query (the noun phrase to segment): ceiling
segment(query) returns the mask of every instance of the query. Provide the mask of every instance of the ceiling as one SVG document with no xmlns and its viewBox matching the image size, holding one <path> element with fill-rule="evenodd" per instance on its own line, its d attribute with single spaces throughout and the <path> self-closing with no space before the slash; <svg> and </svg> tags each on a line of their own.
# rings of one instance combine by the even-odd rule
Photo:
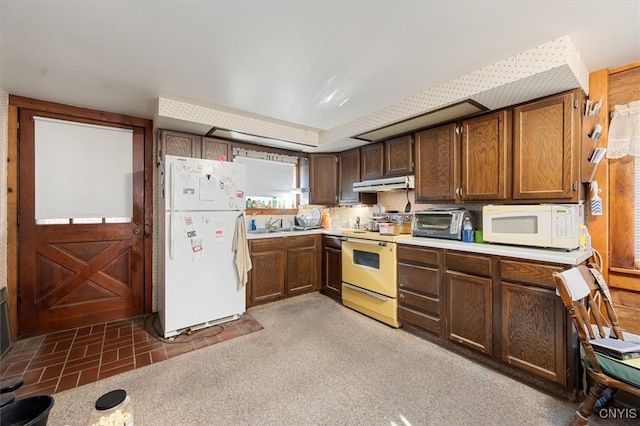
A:
<svg viewBox="0 0 640 426">
<path fill-rule="evenodd" d="M 102 1 L 98 2 L 1 0 L 0 5 L 0 88 L 11 94 L 157 120 L 156 125 L 206 132 L 212 123 L 190 123 L 186 120 L 161 119 L 159 99 L 238 117 L 309 135 L 322 136 L 423 93 L 566 35 L 588 71 L 613 68 L 640 61 L 640 1 L 428 1 L 257 1 Z M 331 148 L 339 151 L 363 142 L 340 136 Z M 313 151 L 322 149 L 312 142 L 307 146 L 283 142 L 283 147 Z"/>
</svg>

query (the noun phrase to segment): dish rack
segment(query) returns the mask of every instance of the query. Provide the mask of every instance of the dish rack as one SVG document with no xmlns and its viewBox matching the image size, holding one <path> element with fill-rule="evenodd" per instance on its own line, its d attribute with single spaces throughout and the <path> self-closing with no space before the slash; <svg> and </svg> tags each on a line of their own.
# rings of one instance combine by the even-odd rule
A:
<svg viewBox="0 0 640 426">
<path fill-rule="evenodd" d="M 299 230 L 305 230 L 322 228 L 322 224 L 321 215 L 319 209 L 315 208 L 308 214 L 298 215 L 294 216 L 294 224 L 293 228 Z"/>
</svg>

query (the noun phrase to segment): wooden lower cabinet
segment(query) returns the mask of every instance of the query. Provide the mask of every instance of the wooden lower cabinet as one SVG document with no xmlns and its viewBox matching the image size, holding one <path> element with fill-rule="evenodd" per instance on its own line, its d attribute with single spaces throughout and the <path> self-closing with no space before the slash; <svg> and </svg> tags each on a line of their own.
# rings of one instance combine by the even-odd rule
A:
<svg viewBox="0 0 640 426">
<path fill-rule="evenodd" d="M 493 262 L 491 257 L 472 254 L 465 254 L 447 251 L 445 255 L 447 303 L 447 319 L 446 334 L 448 339 L 489 355 L 493 354 Z"/>
<path fill-rule="evenodd" d="M 319 263 L 316 260 L 319 251 L 315 244 L 309 246 L 287 249 L 286 288 L 286 296 L 317 290 L 318 274 Z"/>
<path fill-rule="evenodd" d="M 568 321 L 563 304 L 557 294 L 550 274 L 555 271 L 560 272 L 566 268 L 559 266 L 509 260 L 502 260 L 501 267 L 501 356 L 503 361 L 538 376 L 565 386 L 571 373 L 567 371 L 568 347 L 571 348 L 572 326 L 571 321 Z"/>
<path fill-rule="evenodd" d="M 409 325 L 435 334 L 441 337 L 444 330 L 442 326 L 441 283 L 439 267 L 439 250 L 427 248 L 410 248 L 403 246 L 399 246 L 398 251 L 398 319 L 405 326 Z"/>
<path fill-rule="evenodd" d="M 341 237 L 329 236 L 323 236 L 322 287 L 322 293 L 336 300 L 341 302 L 342 272 L 342 257 L 341 248 L 342 242 Z"/>
<path fill-rule="evenodd" d="M 565 270 L 571 266 L 450 250 L 401 245 L 398 249 L 398 316 L 401 323 L 409 331 L 424 331 L 436 336 L 452 348 L 457 347 L 471 349 L 478 353 L 477 358 L 499 365 L 515 374 L 529 376 L 536 383 L 543 383 L 539 379 L 556 384 L 575 394 L 578 385 L 579 367 L 579 349 L 571 321 L 555 291 L 552 272 Z"/>
<path fill-rule="evenodd" d="M 279 299 L 285 297 L 285 283 L 287 254 L 285 250 L 267 250 L 259 251 L 255 249 L 251 249 L 251 254 L 252 268 L 250 272 L 249 284 L 248 287 L 250 300 L 247 306 L 258 304 Z"/>
<path fill-rule="evenodd" d="M 289 236 L 249 240 L 249 245 L 252 265 L 247 286 L 247 307 L 280 299 L 320 289 L 321 235 L 307 235 L 305 236 Z"/>
</svg>

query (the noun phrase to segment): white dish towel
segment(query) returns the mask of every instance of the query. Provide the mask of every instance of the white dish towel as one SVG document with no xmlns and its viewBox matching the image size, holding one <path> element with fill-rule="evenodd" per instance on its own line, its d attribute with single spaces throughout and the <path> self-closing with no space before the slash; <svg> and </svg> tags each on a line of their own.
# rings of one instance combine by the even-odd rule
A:
<svg viewBox="0 0 640 426">
<path fill-rule="evenodd" d="M 239 288 L 245 286 L 248 280 L 248 272 L 251 270 L 252 266 L 247 239 L 246 228 L 244 220 L 244 215 L 239 215 L 236 221 L 232 249 L 235 254 L 235 260 L 234 260 L 239 280 Z"/>
</svg>

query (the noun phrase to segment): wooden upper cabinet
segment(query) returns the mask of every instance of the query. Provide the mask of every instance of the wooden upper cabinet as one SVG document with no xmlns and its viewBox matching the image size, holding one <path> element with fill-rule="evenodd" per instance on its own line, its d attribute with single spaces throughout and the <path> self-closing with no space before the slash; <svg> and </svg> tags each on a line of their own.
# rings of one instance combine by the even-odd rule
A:
<svg viewBox="0 0 640 426">
<path fill-rule="evenodd" d="M 456 123 L 452 123 L 415 133 L 415 149 L 416 201 L 453 201 L 456 197 L 455 191 L 459 186 L 459 143 L 455 129 Z"/>
<path fill-rule="evenodd" d="M 310 187 L 309 200 L 310 204 L 335 205 L 337 198 L 337 157 L 333 154 L 311 154 L 310 159 L 309 175 Z"/>
<path fill-rule="evenodd" d="M 196 135 L 173 131 L 165 130 L 159 130 L 159 141 L 160 153 L 162 157 L 165 155 L 171 155 L 185 157 L 199 158 L 200 154 L 200 141 L 201 137 Z"/>
<path fill-rule="evenodd" d="M 225 161 L 230 161 L 231 157 L 231 144 L 227 141 L 215 138 L 203 137 L 197 135 L 167 130 L 159 130 L 159 144 L 161 156 L 168 155 L 172 155 L 184 157 L 200 158 L 220 161 L 223 157 Z"/>
<path fill-rule="evenodd" d="M 361 171 L 359 179 L 366 180 L 380 178 L 384 176 L 384 144 L 381 142 L 363 146 L 360 148 L 361 162 Z"/>
<path fill-rule="evenodd" d="M 360 148 L 361 156 L 361 180 L 377 179 L 388 176 L 394 176 L 405 175 L 413 173 L 414 168 L 413 161 L 413 140 L 410 134 L 385 141 L 363 146 Z"/>
<path fill-rule="evenodd" d="M 360 202 L 359 192 L 353 192 L 353 183 L 360 181 L 361 177 L 360 171 L 361 161 L 361 150 L 357 148 L 340 153 L 338 156 L 339 193 L 338 198 L 340 205 L 356 204 Z"/>
<path fill-rule="evenodd" d="M 230 151 L 230 143 L 227 141 L 215 138 L 203 137 L 202 140 L 201 153 L 202 151 L 201 158 L 205 159 L 223 161 L 231 161 L 232 157 Z"/>
<path fill-rule="evenodd" d="M 361 152 L 360 148 L 355 148 L 350 150 L 342 152 L 338 154 L 338 186 L 339 190 L 338 199 L 339 205 L 368 204 L 375 204 L 377 201 L 377 193 L 363 193 L 353 191 L 353 183 L 361 181 Z"/>
<path fill-rule="evenodd" d="M 384 172 L 385 176 L 395 176 L 412 174 L 414 170 L 413 153 L 413 139 L 411 135 L 406 135 L 401 137 L 395 138 L 384 142 L 384 158 L 385 162 L 384 167 Z"/>
<path fill-rule="evenodd" d="M 514 113 L 513 199 L 555 199 L 567 201 L 578 201 L 580 197 L 580 153 L 581 107 L 583 103 L 583 96 L 579 90 L 575 90 L 516 107 Z"/>
<path fill-rule="evenodd" d="M 467 120 L 462 122 L 462 184 L 460 192 L 461 199 L 470 201 L 483 200 L 504 200 L 510 198 L 511 192 L 511 154 L 512 142 L 511 111 L 503 110 Z"/>
</svg>

